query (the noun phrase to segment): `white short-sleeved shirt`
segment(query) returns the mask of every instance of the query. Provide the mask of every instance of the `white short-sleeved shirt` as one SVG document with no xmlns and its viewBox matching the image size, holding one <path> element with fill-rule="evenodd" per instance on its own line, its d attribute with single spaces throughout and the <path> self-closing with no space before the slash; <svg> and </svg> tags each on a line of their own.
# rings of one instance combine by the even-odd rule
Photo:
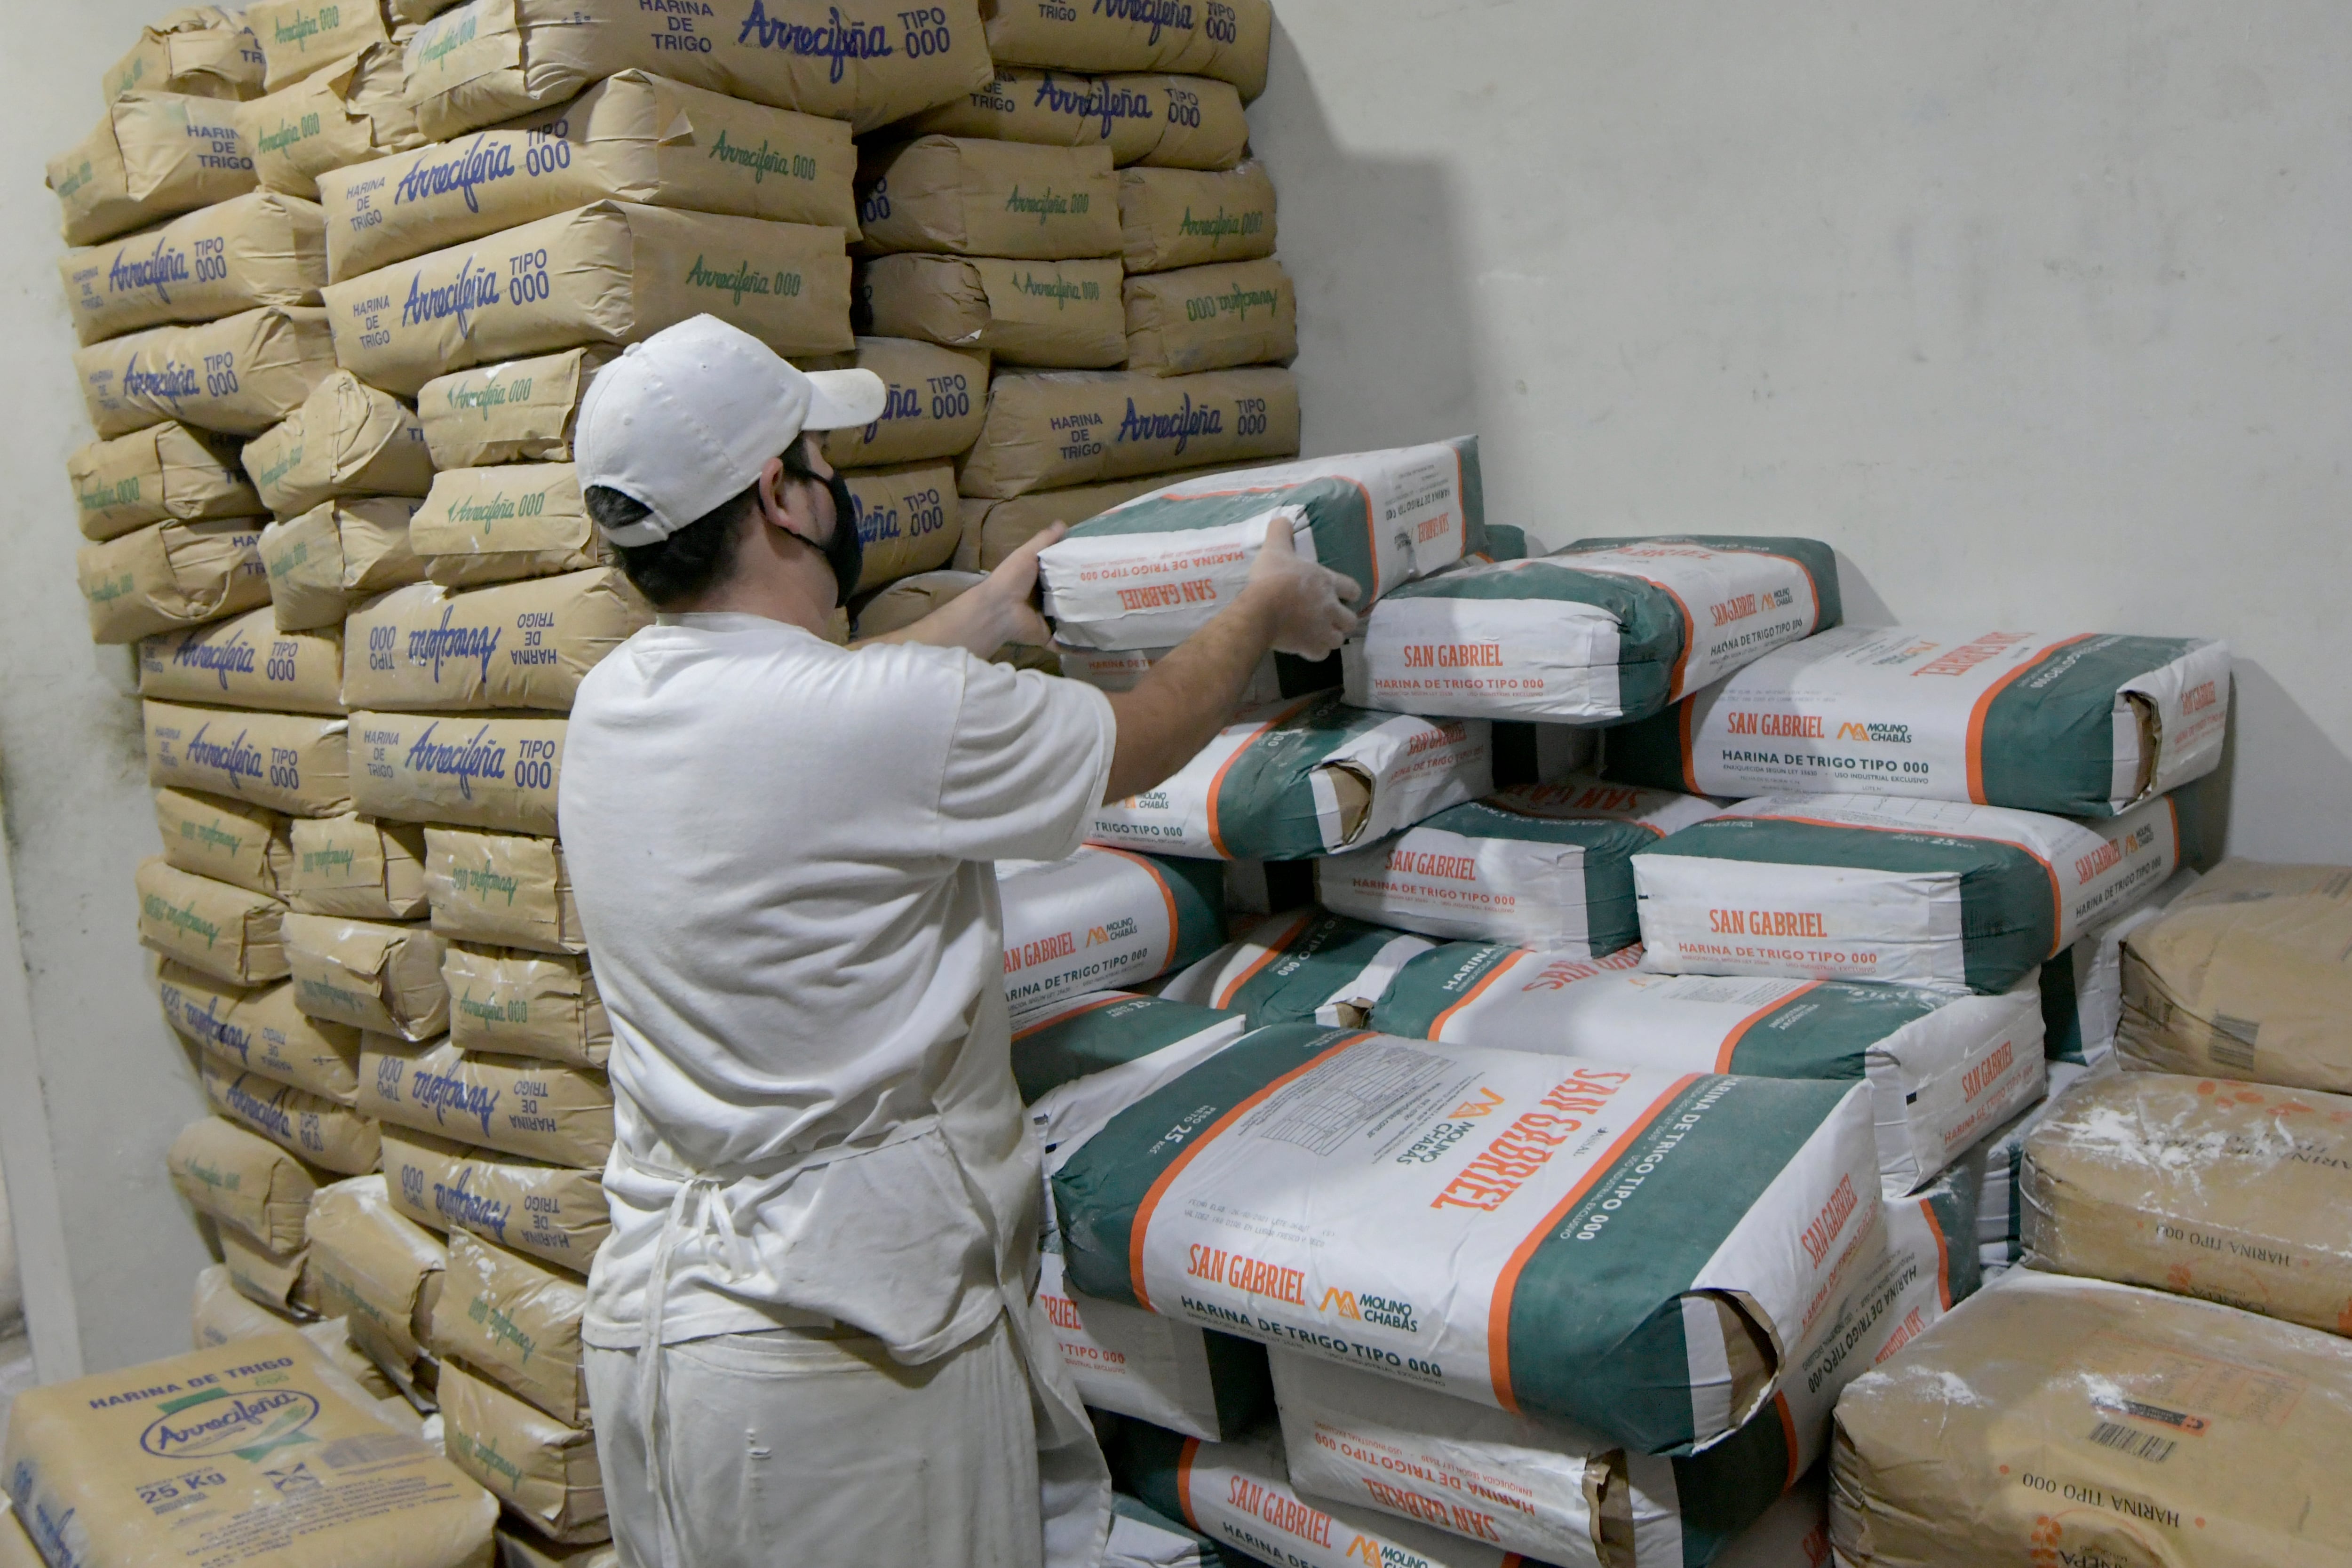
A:
<svg viewBox="0 0 2352 1568">
<path fill-rule="evenodd" d="M 910 1363 L 936 1358 L 988 1327 L 1003 1306 L 999 1274 L 1033 1243 L 1039 1170 L 1010 1073 L 994 860 L 1074 854 L 1107 784 L 1116 731 L 1108 700 L 1092 687 L 985 663 L 961 651 L 898 644 L 849 652 L 785 622 L 732 614 L 670 617 L 635 635 L 586 677 L 575 700 L 562 762 L 560 826 L 596 981 L 612 1022 L 618 1142 L 605 1176 L 614 1226 L 593 1269 L 584 1331 L 592 1345 L 637 1347 L 656 1253 L 685 1174 L 719 1177 L 719 1209 L 675 1236 L 662 1337 L 668 1342 L 829 1319 L 876 1334 Z"/>
</svg>

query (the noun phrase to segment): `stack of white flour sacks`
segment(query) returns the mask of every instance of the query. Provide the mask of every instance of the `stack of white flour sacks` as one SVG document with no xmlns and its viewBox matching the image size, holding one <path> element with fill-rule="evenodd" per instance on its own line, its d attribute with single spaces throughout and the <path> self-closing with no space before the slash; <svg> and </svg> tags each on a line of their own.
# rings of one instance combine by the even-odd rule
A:
<svg viewBox="0 0 2352 1568">
<path fill-rule="evenodd" d="M 1546 553 L 1486 518 L 1474 438 L 1172 484 L 1083 522 L 1042 558 L 1065 672 L 1108 685 L 1131 680 L 1238 591 L 1271 519 L 1361 588 L 1360 631 L 1333 661 L 1270 659 L 1227 730 L 1160 789 L 1103 808 L 1088 847 L 1069 862 L 1002 867 L 1016 1070 L 1048 1157 L 1045 1300 L 1138 1521 L 1182 1521 L 1158 1562 L 1812 1565 L 1829 1557 L 1822 1463 L 1841 1390 L 1903 1349 L 2020 1254 L 2006 1172 L 2046 1098 L 2113 1054 L 2118 941 L 2186 886 L 2179 787 L 2218 765 L 2230 703 L 2227 647 L 2189 637 L 1843 625 L 1835 552 L 1813 539 L 1701 535 L 1584 538 Z"/>
</svg>

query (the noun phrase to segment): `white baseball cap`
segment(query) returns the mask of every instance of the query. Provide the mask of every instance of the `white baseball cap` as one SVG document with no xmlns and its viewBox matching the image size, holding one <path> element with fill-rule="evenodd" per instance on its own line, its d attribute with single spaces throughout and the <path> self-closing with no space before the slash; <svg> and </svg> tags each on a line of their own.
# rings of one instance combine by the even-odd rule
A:
<svg viewBox="0 0 2352 1568">
<path fill-rule="evenodd" d="M 825 431 L 873 423 L 887 405 L 887 385 L 876 373 L 859 368 L 803 374 L 750 333 L 705 313 L 634 344 L 596 375 L 580 406 L 574 443 L 580 483 L 615 489 L 650 509 L 650 516 L 627 527 L 602 531 L 617 546 L 655 543 L 689 525 L 754 483 L 767 463 L 785 451 L 806 431 Z"/>
</svg>

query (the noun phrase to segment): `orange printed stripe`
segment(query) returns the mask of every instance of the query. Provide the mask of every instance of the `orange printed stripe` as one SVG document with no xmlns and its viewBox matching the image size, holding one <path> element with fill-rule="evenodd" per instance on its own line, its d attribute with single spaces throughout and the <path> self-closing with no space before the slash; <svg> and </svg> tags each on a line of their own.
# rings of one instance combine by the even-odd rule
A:
<svg viewBox="0 0 2352 1568">
<path fill-rule="evenodd" d="M 1784 1492 L 1793 1488 L 1799 1479 L 1799 1437 L 1794 1423 L 1793 1415 L 1784 1392 L 1775 1392 L 1773 1403 L 1780 1419 L 1787 1461 L 1783 1489 Z"/>
<path fill-rule="evenodd" d="M 1226 847 L 1219 825 L 1219 802 L 1222 786 L 1229 771 L 1255 742 L 1312 703 L 1322 694 L 1318 693 L 1299 700 L 1257 728 L 1240 743 L 1216 770 L 1207 791 L 1207 824 L 1212 845 L 1219 856 L 1227 858 L 1235 858 Z"/>
<path fill-rule="evenodd" d="M 1937 1284 L 1941 1307 L 1948 1310 L 1954 1305 L 1949 1282 L 1949 1254 L 1948 1241 L 1935 1213 L 1932 1204 L 1921 1200 L 1920 1207 L 1937 1247 Z"/>
<path fill-rule="evenodd" d="M 1137 999 L 1134 994 L 1114 993 L 1100 996 L 1081 1005 L 1072 1005 L 1021 1028 L 1013 1035 L 1013 1040 L 1018 1042 L 1045 1029 L 1101 1008 Z"/>
<path fill-rule="evenodd" d="M 1105 846 L 1098 847 L 1108 853 L 1120 856 L 1135 863 L 1150 877 L 1162 900 L 1168 924 L 1168 951 L 1161 966 L 1173 956 L 1178 948 L 1180 936 L 1178 910 L 1167 874 L 1160 866 L 1141 855 L 1124 849 Z"/>
<path fill-rule="evenodd" d="M 1513 1252 L 1498 1278 L 1489 1304 L 1488 1354 L 1492 1384 L 1501 1407 L 1517 1415 L 1520 1411 L 1510 1384 L 1508 1323 L 1513 1297 L 1526 1265 L 1568 1212 L 1586 1195 L 1624 1152 L 1661 1115 L 1664 1107 L 1702 1075 L 1690 1073 L 1678 1079 L 1611 1145 L 1568 1194 L 1562 1197 Z"/>
<path fill-rule="evenodd" d="M 1676 704 L 1679 749 L 1684 784 L 1689 794 L 1702 795 L 1696 777 L 1694 741 L 1694 722 L 1697 699 L 1694 697 Z"/>
<path fill-rule="evenodd" d="M 1443 1040 L 1444 1027 L 1454 1016 L 1469 1005 L 1507 972 L 1524 959 L 1533 955 L 1530 950 L 1522 949 L 1517 951 L 1481 978 L 1455 1003 L 1443 1010 L 1433 1022 L 1427 1037 L 1433 1040 Z"/>
<path fill-rule="evenodd" d="M 1213 994 L 1212 1005 L 1222 1009 L 1263 969 L 1287 952 L 1289 946 L 1313 921 L 1318 910 L 1310 905 L 1268 944 L 1266 950 L 1237 977 Z"/>
<path fill-rule="evenodd" d="M 1976 804 L 1988 805 L 1983 779 L 1982 734 L 1990 704 L 2008 685 L 2046 659 L 2052 654 L 2072 644 L 2088 640 L 2093 634 L 2081 634 L 2042 647 L 2032 658 L 2017 665 L 1992 683 L 1978 699 L 1971 710 L 1967 732 L 1966 750 L 1969 798 Z"/>
<path fill-rule="evenodd" d="M 1736 1050 L 1748 1030 L 1767 1016 L 1818 986 L 1822 983 L 1814 980 L 1788 994 L 1759 1008 L 1740 1021 L 1725 1037 L 1715 1066 L 1717 1073 L 1729 1073 Z"/>
<path fill-rule="evenodd" d="M 1185 1523 L 1197 1532 L 1205 1534 L 1199 1523 L 1192 1500 L 1192 1488 L 1194 1462 L 1202 1441 L 1195 1437 L 1186 1437 L 1182 1443 L 1177 1469 L 1177 1493 Z"/>
<path fill-rule="evenodd" d="M 1132 1290 L 1139 1303 L 1148 1310 L 1153 1310 L 1145 1281 L 1143 1257 L 1149 1225 L 1169 1188 L 1203 1147 L 1279 1089 L 1352 1046 L 1373 1037 L 1370 1031 L 1354 1033 L 1337 1041 L 1298 1067 L 1284 1074 L 1244 1099 L 1201 1132 L 1163 1171 L 1144 1195 L 1131 1224 L 1129 1253 Z"/>
</svg>

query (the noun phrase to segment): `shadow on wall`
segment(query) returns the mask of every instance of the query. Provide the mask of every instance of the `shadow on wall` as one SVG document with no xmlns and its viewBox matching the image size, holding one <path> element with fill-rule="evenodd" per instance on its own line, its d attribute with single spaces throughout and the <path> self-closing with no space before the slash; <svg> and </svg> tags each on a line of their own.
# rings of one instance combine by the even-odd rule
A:
<svg viewBox="0 0 2352 1568">
<path fill-rule="evenodd" d="M 1477 429 L 1473 323 L 1456 200 L 1441 162 L 1365 155 L 1339 145 L 1294 40 L 1277 14 L 1273 33 L 1268 89 L 1251 109 L 1253 151 L 1266 165 L 1276 190 L 1277 253 L 1293 279 L 1298 300 L 1304 451 L 1317 456 L 1441 439 Z"/>
</svg>

